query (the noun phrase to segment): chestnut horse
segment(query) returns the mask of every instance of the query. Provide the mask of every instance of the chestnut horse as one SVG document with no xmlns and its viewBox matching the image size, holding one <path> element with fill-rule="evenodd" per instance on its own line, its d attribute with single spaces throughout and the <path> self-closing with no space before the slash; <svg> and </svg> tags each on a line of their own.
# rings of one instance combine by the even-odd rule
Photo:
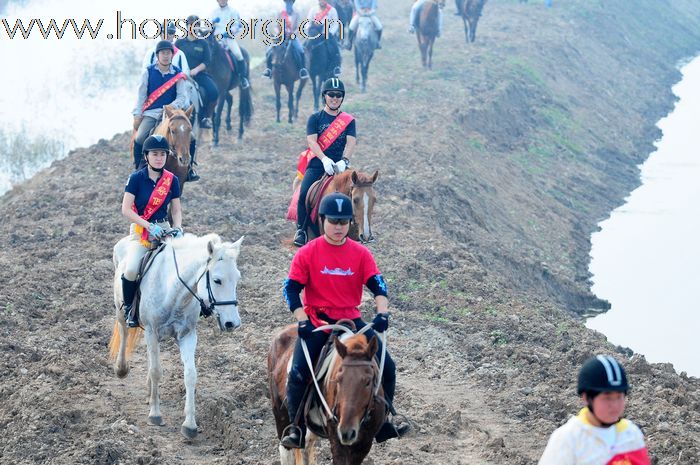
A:
<svg viewBox="0 0 700 465">
<path fill-rule="evenodd" d="M 323 193 L 323 197 L 335 192 L 339 192 L 349 196 L 353 203 L 353 219 L 347 236 L 364 244 L 373 242 L 375 239 L 372 233 L 371 224 L 373 210 L 376 200 L 376 192 L 374 188 L 379 172 L 375 171 L 371 176 L 365 173 L 353 169 L 349 169 L 335 176 Z M 309 240 L 316 237 L 312 228 L 308 228 L 307 233 Z M 322 223 L 318 217 L 317 223 L 320 234 L 323 235 L 323 228 Z"/>
<path fill-rule="evenodd" d="M 168 156 L 165 167 L 166 170 L 170 171 L 177 176 L 182 190 L 186 181 L 190 162 L 190 149 L 192 126 L 190 119 L 193 111 L 193 106 L 191 106 L 185 111 L 171 107 L 170 105 L 165 105 L 162 120 L 155 129 L 153 134 L 165 136 L 171 148 L 171 152 Z"/>
<path fill-rule="evenodd" d="M 306 449 L 289 450 L 279 445 L 281 465 L 310 465 L 315 463 L 315 443 L 318 437 L 312 430 L 325 433 L 330 441 L 333 465 L 360 465 L 370 451 L 375 436 L 385 419 L 385 407 L 377 363 L 375 357 L 378 347 L 376 335 L 368 342 L 364 333 L 338 339 L 332 335 L 335 352 L 331 356 L 330 366 L 320 387 L 321 395 L 325 398 L 327 410 L 314 406 L 308 411 L 306 424 L 310 426 L 306 436 Z M 286 380 L 297 337 L 297 325 L 290 325 L 274 338 L 268 354 L 268 369 L 270 396 L 277 429 L 278 439 L 282 437 L 285 429 L 290 423 L 286 402 Z"/>
<path fill-rule="evenodd" d="M 465 35 L 467 43 L 475 41 L 475 36 L 478 23 L 480 17 L 486 0 L 463 0 L 462 7 L 460 11 L 463 20 L 465 32 Z"/>
<path fill-rule="evenodd" d="M 419 48 L 421 52 L 422 64 L 424 68 L 432 69 L 432 55 L 434 42 L 439 33 L 439 10 L 445 6 L 445 0 L 429 0 L 424 3 L 419 13 L 416 35 Z"/>
</svg>

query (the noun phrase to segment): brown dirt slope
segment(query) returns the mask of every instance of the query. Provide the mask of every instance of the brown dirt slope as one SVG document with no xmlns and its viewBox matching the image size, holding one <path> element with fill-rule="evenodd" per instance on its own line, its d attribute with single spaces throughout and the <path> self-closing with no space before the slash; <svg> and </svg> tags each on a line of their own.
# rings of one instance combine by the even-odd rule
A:
<svg viewBox="0 0 700 465">
<path fill-rule="evenodd" d="M 347 109 L 358 117 L 359 145 L 353 164 L 364 171 L 380 170 L 373 251 L 388 280 L 394 313 L 389 344 L 399 364 L 397 406 L 418 425 L 412 439 L 373 447 L 368 464 L 535 464 L 550 432 L 575 411 L 574 380 L 576 368 L 592 353 L 608 351 L 627 363 L 634 388 L 628 413 L 645 431 L 655 464 L 700 464 L 700 381 L 675 373 L 670 364 L 648 364 L 642 356 L 609 345 L 603 336 L 584 328 L 575 313 L 606 305 L 590 295 L 587 268 L 589 236 L 597 224 L 638 182 L 636 165 L 645 158 L 659 134 L 653 125 L 674 103 L 669 86 L 679 78 L 675 62 L 700 48 L 700 8 L 695 1 L 555 2 L 555 8 L 493 0 L 486 5 L 475 45 L 465 45 L 461 24 L 447 6 L 445 36 L 437 41 L 434 71 L 422 72 L 414 39 L 405 33 L 409 2 L 386 0 L 381 5 L 387 38 L 372 67 L 368 93 L 357 93 L 346 53 Z M 178 434 L 183 405 L 182 370 L 174 344 L 164 344 L 163 411 L 166 427 L 147 427 L 144 349 L 139 347 L 128 379 L 116 380 L 105 355 L 111 328 L 111 247 L 127 230 L 118 208 L 129 166 L 126 134 L 75 152 L 0 199 L 0 351 L 0 463 L 103 464 L 276 464 L 277 441 L 266 395 L 265 354 L 272 332 L 290 321 L 279 290 L 291 258 L 290 225 L 284 221 L 295 154 L 303 147 L 304 124 L 273 124 L 273 100 L 269 83 L 255 78 L 257 112 L 253 126 L 241 145 L 227 138 L 218 150 L 201 150 L 201 182 L 185 187 L 185 228 L 192 233 L 216 232 L 230 240 L 246 234 L 240 261 L 243 328 L 222 338 L 209 320 L 200 322 L 197 405 L 201 436 L 188 444 Z M 301 112 L 303 121 L 310 113 L 308 93 Z"/>
</svg>

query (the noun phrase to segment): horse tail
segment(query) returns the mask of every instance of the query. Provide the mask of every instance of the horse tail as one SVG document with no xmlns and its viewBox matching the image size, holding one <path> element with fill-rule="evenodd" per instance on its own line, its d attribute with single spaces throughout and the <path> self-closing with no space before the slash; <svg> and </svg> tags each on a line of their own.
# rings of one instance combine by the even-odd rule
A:
<svg viewBox="0 0 700 465">
<path fill-rule="evenodd" d="M 140 342 L 143 332 L 141 328 L 129 328 L 128 330 L 126 350 L 124 355 L 126 360 L 129 360 L 137 344 Z M 113 333 L 109 345 L 110 361 L 116 360 L 121 343 L 121 339 L 120 322 L 115 321 L 113 329 Z"/>
</svg>

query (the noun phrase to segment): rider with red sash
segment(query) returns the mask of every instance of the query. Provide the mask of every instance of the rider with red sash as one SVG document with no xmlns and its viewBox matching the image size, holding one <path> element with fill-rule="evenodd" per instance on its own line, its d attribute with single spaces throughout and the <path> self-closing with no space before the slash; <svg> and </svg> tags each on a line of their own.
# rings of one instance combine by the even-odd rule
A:
<svg viewBox="0 0 700 465">
<path fill-rule="evenodd" d="M 135 132 L 133 155 L 136 170 L 142 165 L 141 154 L 144 141 L 162 117 L 163 107 L 168 104 L 179 109 L 186 109 L 188 102 L 187 90 L 185 86 L 186 75 L 178 68 L 171 63 L 174 52 L 173 43 L 162 39 L 156 46 L 157 63 L 148 67 L 143 71 L 138 90 L 138 98 L 134 109 L 132 113 L 134 117 L 133 128 Z"/>
<path fill-rule="evenodd" d="M 344 172 L 348 165 L 356 144 L 356 133 L 354 117 L 340 110 L 345 94 L 344 84 L 338 78 L 331 78 L 323 83 L 321 90 L 324 106 L 322 110 L 310 116 L 307 123 L 307 141 L 310 152 L 310 157 L 303 173 L 297 209 L 297 230 L 294 240 L 295 245 L 301 247 L 307 242 L 306 228 L 310 226 L 318 237 L 319 233 L 317 226 L 309 220 L 305 202 L 306 194 L 313 183 L 322 177 L 324 173 L 331 175 Z"/>
<path fill-rule="evenodd" d="M 341 31 L 340 27 L 342 24 L 339 19 L 337 11 L 327 0 L 318 0 L 318 6 L 311 8 L 304 24 L 304 33 L 307 40 L 306 45 L 308 46 L 310 42 L 317 39 L 322 40 L 330 56 L 329 69 L 332 69 L 332 76 L 339 77 L 342 71 L 341 69 L 340 36 Z"/>
<path fill-rule="evenodd" d="M 343 319 L 352 319 L 358 330 L 368 325 L 362 320 L 359 307 L 365 285 L 374 295 L 377 313 L 373 321 L 373 328 L 364 332 L 369 341 L 377 332 L 383 333 L 389 326 L 387 286 L 370 251 L 364 246 L 347 237 L 353 215 L 352 199 L 341 193 L 333 193 L 323 198 L 319 211 L 325 235 L 312 240 L 298 251 L 292 261 L 288 277 L 284 284 L 284 296 L 289 309 L 298 321 L 298 336 L 287 381 L 287 399 L 289 418 L 293 423 L 298 416 L 299 421 L 289 426 L 281 440 L 281 446 L 288 448 L 303 448 L 305 433 L 303 415 L 296 416 L 302 403 L 304 392 L 311 379 L 311 372 L 305 360 L 301 339 L 305 341 L 311 360 L 317 359 L 330 334 L 323 331 L 312 331 L 317 327 Z M 393 412 L 396 375 L 395 364 L 387 351 L 382 375 L 382 387 L 389 411 Z M 406 423 L 397 427 L 386 420 L 374 438 L 379 442 L 402 436 L 410 429 Z M 378 360 L 383 352 L 379 341 Z M 302 289 L 304 293 L 302 304 L 301 295 Z"/>
<path fill-rule="evenodd" d="M 182 215 L 180 199 L 180 187 L 178 178 L 164 168 L 167 156 L 170 149 L 166 138 L 160 135 L 152 135 L 145 140 L 143 146 L 143 156 L 147 166 L 131 174 L 126 185 L 121 208 L 122 215 L 130 221 L 130 238 L 126 258 L 126 264 L 122 277 L 122 287 L 125 316 L 129 327 L 138 327 L 138 320 L 131 310 L 133 302 L 138 286 L 138 273 L 141 260 L 151 245 L 150 241 L 160 239 L 166 230 L 171 227 L 167 219 L 168 208 L 170 204 L 173 223 L 172 227 L 178 229 L 176 236 L 182 236 Z"/>
<path fill-rule="evenodd" d="M 633 422 L 622 418 L 629 387 L 625 370 L 613 357 L 600 355 L 586 361 L 580 371 L 578 382 L 578 393 L 586 405 L 577 416 L 572 417 L 552 434 L 538 465 L 650 465 L 650 461 L 642 432 Z"/>
<path fill-rule="evenodd" d="M 293 7 L 295 0 L 284 0 L 285 5 L 285 9 L 281 11 L 277 18 L 279 23 L 275 27 L 275 38 L 279 40 L 285 38 L 281 43 L 275 43 L 269 47 L 266 52 L 266 68 L 263 74 L 264 77 L 272 78 L 272 73 L 273 47 L 285 47 L 289 46 L 299 72 L 299 79 L 307 79 L 309 76 L 305 63 L 304 49 L 299 39 L 299 27 L 301 19 L 300 13 Z M 283 30 L 280 30 L 279 25 L 280 21 L 283 26 Z"/>
</svg>

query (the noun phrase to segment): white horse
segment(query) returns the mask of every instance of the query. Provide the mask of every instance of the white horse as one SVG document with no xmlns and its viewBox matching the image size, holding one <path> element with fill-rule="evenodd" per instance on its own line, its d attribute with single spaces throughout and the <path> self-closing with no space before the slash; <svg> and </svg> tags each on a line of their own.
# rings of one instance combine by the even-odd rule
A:
<svg viewBox="0 0 700 465">
<path fill-rule="evenodd" d="M 146 337 L 149 366 L 147 382 L 150 393 L 150 407 L 148 422 L 153 425 L 163 425 L 160 409 L 159 384 L 162 377 L 159 342 L 173 336 L 178 344 L 183 365 L 186 391 L 185 410 L 185 420 L 181 428 L 182 435 L 189 439 L 196 437 L 198 428 L 195 419 L 195 388 L 197 375 L 195 365 L 195 351 L 197 343 L 196 325 L 202 310 L 213 312 L 222 331 L 231 331 L 240 326 L 241 322 L 238 310 L 237 289 L 240 274 L 236 263 L 243 237 L 234 243 L 223 242 L 217 234 L 211 234 L 200 237 L 188 234 L 182 238 L 168 240 L 164 250 L 157 255 L 141 281 L 140 319 Z M 128 374 L 129 368 L 128 360 L 138 340 L 140 328 L 127 328 L 123 317 L 121 279 L 129 237 L 120 240 L 114 247 L 113 259 L 115 264 L 114 295 L 116 318 L 110 348 L 112 359 L 116 359 L 114 369 L 117 376 L 123 378 Z"/>
</svg>

